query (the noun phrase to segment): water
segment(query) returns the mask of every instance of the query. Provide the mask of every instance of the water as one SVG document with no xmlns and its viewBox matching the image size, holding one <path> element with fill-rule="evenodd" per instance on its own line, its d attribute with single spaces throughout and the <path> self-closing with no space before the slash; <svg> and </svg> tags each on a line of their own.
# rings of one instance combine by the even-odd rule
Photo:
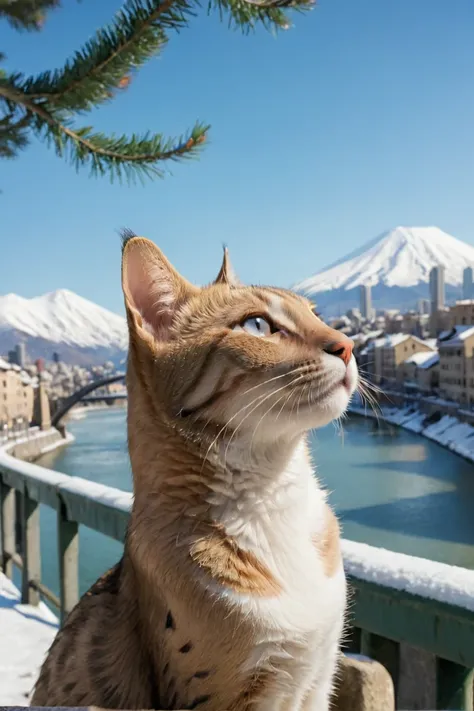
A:
<svg viewBox="0 0 474 711">
<path fill-rule="evenodd" d="M 355 418 L 345 421 L 343 433 L 330 426 L 313 434 L 311 438 L 312 451 L 319 478 L 331 491 L 330 499 L 339 514 L 345 537 L 398 551 L 474 569 L 474 518 L 471 511 L 474 498 L 474 465 L 451 453 L 429 440 L 397 428 L 386 428 L 383 433 L 377 432 L 372 421 Z M 107 410 L 91 413 L 84 419 L 71 422 L 68 427 L 76 438 L 76 442 L 64 450 L 44 456 L 39 463 L 59 471 L 131 491 L 131 474 L 126 447 L 125 410 Z M 121 545 L 82 526 L 80 532 L 80 584 L 82 593 L 107 568 L 120 557 Z M 43 506 L 41 512 L 43 581 L 57 593 L 57 569 L 55 513 Z"/>
</svg>

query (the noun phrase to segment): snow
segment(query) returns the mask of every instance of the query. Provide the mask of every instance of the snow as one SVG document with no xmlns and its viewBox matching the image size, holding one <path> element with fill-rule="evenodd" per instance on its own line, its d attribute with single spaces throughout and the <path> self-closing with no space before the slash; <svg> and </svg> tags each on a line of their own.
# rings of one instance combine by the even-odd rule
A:
<svg viewBox="0 0 474 711">
<path fill-rule="evenodd" d="M 19 591 L 5 575 L 0 572 L 0 628 L 1 632 L 0 653 L 0 705 L 28 705 L 28 697 L 36 680 L 41 665 L 58 629 L 58 620 L 43 602 L 38 606 L 22 605 Z"/>
<path fill-rule="evenodd" d="M 445 266 L 445 284 L 459 286 L 462 282 L 462 275 L 464 268 L 474 265 L 474 247 L 459 240 L 436 227 L 398 227 L 384 233 L 326 268 L 296 285 L 294 289 L 309 295 L 336 289 L 348 290 L 364 284 L 375 286 L 380 283 L 388 287 L 410 287 L 429 282 L 429 272 L 435 266 Z"/>
<path fill-rule="evenodd" d="M 0 464 L 20 472 L 29 478 L 54 487 L 61 491 L 77 494 L 99 502 L 105 505 L 117 508 L 127 512 L 130 511 L 133 495 L 120 489 L 104 485 L 88 480 L 54 471 L 29 462 L 22 461 L 8 454 L 7 449 L 13 444 L 17 444 L 25 440 L 18 440 L 14 443 L 10 443 L 5 447 L 0 449 Z M 45 452 L 58 446 L 57 442 L 50 447 L 46 447 L 41 451 Z M 37 437 L 46 436 L 49 432 L 41 432 Z M 63 444 L 64 440 L 60 440 L 58 444 Z"/>
<path fill-rule="evenodd" d="M 346 573 L 357 578 L 438 601 L 447 603 L 474 612 L 474 571 L 467 569 L 395 552 L 361 543 L 343 539 L 341 544 Z"/>
<path fill-rule="evenodd" d="M 394 347 L 402 343 L 409 338 L 411 338 L 418 343 L 425 345 L 429 345 L 428 342 L 421 339 L 413 335 L 409 334 L 398 333 L 396 334 L 390 334 L 375 339 L 370 342 L 361 353 L 366 354 L 375 348 L 388 347 Z"/>
<path fill-rule="evenodd" d="M 440 347 L 461 345 L 466 339 L 474 335 L 474 326 L 464 325 L 456 325 L 449 331 L 443 331 L 439 336 L 439 345 Z"/>
<path fill-rule="evenodd" d="M 421 434 L 447 448 L 451 451 L 469 460 L 474 462 L 474 426 L 459 421 L 456 417 L 449 415 L 442 416 L 438 422 L 425 426 L 424 423 L 428 414 L 419 411 L 412 406 L 403 408 L 387 407 L 378 408 L 376 413 L 355 402 L 349 406 L 349 411 L 369 417 L 374 418 L 380 417 L 389 423 L 397 425 L 416 433 Z M 451 402 L 446 402 L 439 400 L 439 404 L 456 405 Z M 430 402 L 436 402 L 435 398 L 428 398 Z"/>
<path fill-rule="evenodd" d="M 120 489 L 104 485 L 77 477 L 68 477 L 66 481 L 61 484 L 60 489 L 62 491 L 77 494 L 92 499 L 105 505 L 111 507 L 127 512 L 131 510 L 133 495 Z"/>
<path fill-rule="evenodd" d="M 406 365 L 407 364 L 414 364 L 418 367 L 422 369 L 427 369 L 439 362 L 439 354 L 436 352 L 419 352 L 414 354 L 404 361 Z"/>
<path fill-rule="evenodd" d="M 30 299 L 23 298 L 14 294 L 10 294 L 0 297 L 0 331 L 15 330 L 32 337 L 42 338 L 51 342 L 89 348 L 105 347 L 126 350 L 128 342 L 126 321 L 124 317 L 113 313 L 65 289 L 61 289 L 54 292 Z"/>
</svg>

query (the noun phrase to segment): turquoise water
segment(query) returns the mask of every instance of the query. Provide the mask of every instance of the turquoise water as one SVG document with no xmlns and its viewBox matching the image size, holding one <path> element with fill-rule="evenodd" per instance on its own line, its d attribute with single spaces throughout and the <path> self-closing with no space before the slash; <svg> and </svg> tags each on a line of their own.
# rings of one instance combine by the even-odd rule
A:
<svg viewBox="0 0 474 711">
<path fill-rule="evenodd" d="M 374 429 L 374 422 L 355 417 L 345 422 L 343 431 L 336 430 L 332 425 L 311 435 L 311 447 L 319 479 L 331 490 L 330 498 L 340 517 L 345 537 L 383 547 L 474 569 L 474 519 L 472 512 L 474 497 L 474 465 L 426 439 L 397 428 L 386 428 L 382 433 Z M 125 411 L 119 409 L 93 412 L 83 419 L 71 422 L 67 427 L 76 437 L 75 443 L 64 450 L 44 456 L 38 463 L 62 472 L 131 491 L 131 473 L 126 446 Z M 108 567 L 117 560 L 121 552 L 121 545 L 82 526 L 80 532 L 80 584 L 82 593 Z M 43 507 L 41 513 L 43 581 L 57 593 L 56 513 Z"/>
</svg>

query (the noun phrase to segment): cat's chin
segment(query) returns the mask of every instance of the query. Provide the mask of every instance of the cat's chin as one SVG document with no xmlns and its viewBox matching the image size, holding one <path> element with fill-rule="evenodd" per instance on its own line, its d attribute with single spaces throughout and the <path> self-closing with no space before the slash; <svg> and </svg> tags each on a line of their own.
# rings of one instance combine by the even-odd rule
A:
<svg viewBox="0 0 474 711">
<path fill-rule="evenodd" d="M 356 368 L 352 362 L 347 370 L 343 379 L 337 384 L 334 387 L 323 400 L 307 406 L 306 412 L 300 410 L 298 414 L 302 421 L 301 424 L 306 425 L 308 429 L 317 429 L 323 427 L 342 416 L 346 412 L 351 399 L 356 389 L 358 377 Z"/>
<path fill-rule="evenodd" d="M 298 413 L 298 427 L 304 430 L 318 429 L 323 427 L 342 416 L 346 411 L 352 396 L 352 392 L 347 388 L 346 384 L 342 383 L 336 387 L 322 402 L 314 403 L 311 406 L 301 407 Z"/>
</svg>

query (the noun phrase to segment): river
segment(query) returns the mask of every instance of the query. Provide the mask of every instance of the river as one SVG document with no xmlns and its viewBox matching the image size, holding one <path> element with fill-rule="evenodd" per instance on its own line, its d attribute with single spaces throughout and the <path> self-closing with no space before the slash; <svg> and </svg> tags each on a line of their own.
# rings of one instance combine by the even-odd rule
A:
<svg viewBox="0 0 474 711">
<path fill-rule="evenodd" d="M 331 425 L 311 435 L 311 447 L 319 478 L 330 491 L 330 499 L 339 515 L 345 537 L 390 549 L 474 569 L 474 465 L 425 438 L 395 427 L 386 427 L 381 431 L 374 430 L 374 422 L 358 417 L 345 420 L 342 431 Z M 131 491 L 131 473 L 126 446 L 125 409 L 90 412 L 84 419 L 70 421 L 68 428 L 77 440 L 68 448 L 43 456 L 38 463 L 56 470 Z M 81 526 L 80 535 L 80 578 L 81 594 L 107 568 L 120 557 L 121 545 Z M 43 581 L 57 593 L 56 521 L 54 511 L 41 507 Z"/>
</svg>

